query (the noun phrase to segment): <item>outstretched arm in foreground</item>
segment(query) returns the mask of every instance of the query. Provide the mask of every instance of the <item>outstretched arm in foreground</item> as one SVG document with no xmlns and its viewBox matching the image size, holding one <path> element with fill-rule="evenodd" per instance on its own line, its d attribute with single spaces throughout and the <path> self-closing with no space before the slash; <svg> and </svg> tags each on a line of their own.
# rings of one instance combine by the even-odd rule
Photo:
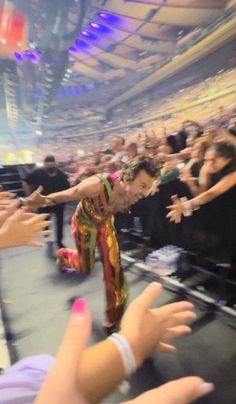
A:
<svg viewBox="0 0 236 404">
<path fill-rule="evenodd" d="M 47 219 L 49 214 L 37 214 L 29 213 L 24 209 L 16 209 L 17 207 L 18 202 L 14 202 L 14 206 L 10 207 L 15 209 L 5 220 L 0 229 L 0 248 L 6 248 L 19 246 L 24 245 L 40 247 L 44 244 L 36 240 L 36 239 L 46 235 L 50 234 L 51 230 L 45 230 L 50 223 Z"/>
<path fill-rule="evenodd" d="M 126 377 L 124 367 L 119 350 L 113 340 L 106 340 L 87 349 L 85 347 L 91 331 L 91 316 L 85 301 L 81 299 L 74 303 L 72 314 L 53 369 L 49 375 L 37 399 L 35 404 L 58 404 L 67 402 L 71 404 L 80 403 L 97 403 L 103 398 Z M 150 306 L 160 293 L 162 287 L 156 283 L 152 283 L 131 303 L 122 320 L 120 333 L 129 343 L 135 356 L 137 366 L 139 367 L 147 357 L 158 349 L 173 351 L 174 347 L 166 343 L 169 339 L 191 332 L 190 328 L 183 324 L 195 318 L 192 304 L 187 302 L 178 302 L 155 309 L 150 309 Z M 147 404 L 159 402 L 163 404 L 187 404 L 213 390 L 212 384 L 206 384 L 202 379 L 195 377 L 189 377 L 163 386 L 147 393 L 130 402 Z"/>
</svg>

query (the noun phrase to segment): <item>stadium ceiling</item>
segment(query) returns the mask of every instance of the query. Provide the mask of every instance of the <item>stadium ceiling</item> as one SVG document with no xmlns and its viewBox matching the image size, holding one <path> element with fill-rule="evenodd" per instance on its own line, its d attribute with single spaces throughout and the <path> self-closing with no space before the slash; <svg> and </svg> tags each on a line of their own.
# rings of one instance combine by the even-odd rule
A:
<svg viewBox="0 0 236 404">
<path fill-rule="evenodd" d="M 33 116 L 38 125 L 50 126 L 55 108 L 60 115 L 60 108 L 64 112 L 60 117 L 61 125 L 71 120 L 71 111 L 74 119 L 88 118 L 88 109 L 99 113 L 111 108 L 145 90 L 163 78 L 162 72 L 171 67 L 171 74 L 180 67 L 176 66 L 176 56 L 184 64 L 190 48 L 195 48 L 197 53 L 201 54 L 201 43 L 207 43 L 207 38 L 227 23 L 232 24 L 233 19 L 232 33 L 228 40 L 232 40 L 232 34 L 235 35 L 235 0 L 71 0 L 12 0 L 16 7 L 20 8 L 27 14 L 30 28 L 29 47 L 31 51 L 38 50 L 42 53 L 37 63 L 15 61 L 21 84 L 22 103 L 27 119 Z M 206 52 L 211 52 L 211 48 L 207 45 Z M 190 53 L 193 63 L 196 59 Z M 221 47 L 220 43 L 216 42 L 216 46 Z M 5 2 L 0 0 L 0 4 Z"/>
<path fill-rule="evenodd" d="M 148 76 L 162 67 L 171 60 L 177 53 L 182 51 L 187 42 L 193 38 L 201 35 L 208 27 L 224 14 L 227 1 L 223 0 L 148 0 L 144 1 L 100 0 L 93 0 L 89 9 L 84 19 L 80 37 L 73 48 L 70 57 L 73 62 L 73 70 L 77 75 L 78 83 L 81 78 L 86 82 L 97 88 L 104 82 L 109 84 L 109 90 L 104 91 L 104 95 L 101 102 L 106 104 L 122 93 L 128 90 Z M 121 81 L 117 89 L 117 79 Z"/>
<path fill-rule="evenodd" d="M 219 20 L 221 25 L 226 15 L 231 14 L 231 3 L 226 0 L 141 0 L 133 1 L 117 0 L 92 0 L 90 6 L 87 10 L 78 39 L 72 45 L 70 49 L 71 76 L 62 83 L 66 91 L 73 91 L 73 87 L 78 85 L 83 87 L 80 95 L 74 97 L 80 106 L 92 106 L 96 107 L 96 103 L 107 109 L 115 106 L 141 91 L 145 90 L 146 80 L 168 65 L 177 55 L 185 53 L 188 48 L 202 40 L 209 35 L 209 31 Z M 72 94 L 67 100 L 62 96 L 59 102 L 70 104 L 74 102 Z M 136 87 L 141 90 L 133 92 Z"/>
</svg>

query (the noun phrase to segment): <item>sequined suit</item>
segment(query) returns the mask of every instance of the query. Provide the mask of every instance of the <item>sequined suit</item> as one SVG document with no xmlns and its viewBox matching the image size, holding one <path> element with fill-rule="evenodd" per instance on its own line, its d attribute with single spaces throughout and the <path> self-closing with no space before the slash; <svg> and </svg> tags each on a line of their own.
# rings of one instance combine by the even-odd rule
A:
<svg viewBox="0 0 236 404">
<path fill-rule="evenodd" d="M 106 313 L 109 323 L 113 324 L 120 320 L 123 313 L 125 303 L 127 296 L 127 290 L 121 266 L 119 246 L 113 221 L 113 214 L 105 212 L 117 177 L 115 174 L 110 175 L 102 174 L 98 176 L 102 182 L 101 192 L 95 199 L 87 198 L 82 199 L 79 203 L 72 219 L 72 233 L 78 250 L 60 249 L 58 253 L 61 268 L 73 268 L 84 274 L 90 274 L 94 267 L 95 259 L 95 249 L 97 245 L 100 250 L 103 263 L 107 305 Z"/>
</svg>

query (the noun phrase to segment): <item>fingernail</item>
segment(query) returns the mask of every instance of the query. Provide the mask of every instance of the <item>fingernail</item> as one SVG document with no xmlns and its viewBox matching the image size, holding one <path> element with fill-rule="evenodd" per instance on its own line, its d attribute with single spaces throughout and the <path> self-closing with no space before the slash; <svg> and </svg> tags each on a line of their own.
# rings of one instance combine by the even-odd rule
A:
<svg viewBox="0 0 236 404">
<path fill-rule="evenodd" d="M 199 392 L 202 396 L 208 394 L 213 391 L 215 387 L 213 383 L 202 383 L 199 388 Z"/>
<path fill-rule="evenodd" d="M 75 314 L 82 314 L 86 311 L 87 307 L 87 303 L 86 299 L 80 298 L 82 299 L 77 299 L 73 304 L 72 308 L 72 312 Z"/>
</svg>

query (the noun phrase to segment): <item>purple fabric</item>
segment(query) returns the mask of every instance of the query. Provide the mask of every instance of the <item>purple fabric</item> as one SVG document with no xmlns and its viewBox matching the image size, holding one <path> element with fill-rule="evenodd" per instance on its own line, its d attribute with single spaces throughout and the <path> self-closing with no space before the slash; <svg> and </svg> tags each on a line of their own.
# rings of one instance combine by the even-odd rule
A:
<svg viewBox="0 0 236 404">
<path fill-rule="evenodd" d="M 55 359 L 50 356 L 46 355 L 38 355 L 40 356 L 35 356 L 24 359 L 18 362 L 6 371 L 0 376 L 0 404 L 32 404 L 34 401 L 48 373 L 53 365 Z"/>
</svg>

